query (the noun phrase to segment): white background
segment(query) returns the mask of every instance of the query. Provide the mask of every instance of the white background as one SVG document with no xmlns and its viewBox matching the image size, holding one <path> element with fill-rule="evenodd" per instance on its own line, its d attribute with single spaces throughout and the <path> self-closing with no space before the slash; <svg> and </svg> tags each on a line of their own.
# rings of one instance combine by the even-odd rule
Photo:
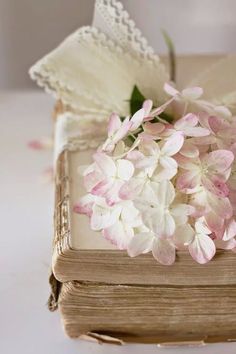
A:
<svg viewBox="0 0 236 354">
<path fill-rule="evenodd" d="M 57 45 L 64 37 L 83 25 L 91 24 L 94 0 L 0 0 L 0 88 L 20 88 L 34 86 L 30 82 L 27 73 L 28 68 L 37 60 Z M 124 5 L 157 52 L 162 53 L 166 50 L 160 32 L 161 27 L 166 29 L 174 41 L 178 53 L 221 52 L 227 52 L 236 51 L 236 43 L 235 39 L 236 31 L 236 0 L 230 0 L 123 0 Z"/>
<path fill-rule="evenodd" d="M 0 182 L 1 197 L 0 202 L 1 227 L 0 246 L 1 250 L 0 261 L 0 352 L 4 354 L 42 354 L 71 354 L 75 353 L 84 354 L 102 353 L 106 354 L 125 353 L 204 354 L 236 354 L 236 343 L 211 345 L 200 348 L 161 349 L 154 346 L 128 345 L 122 348 L 108 345 L 99 345 L 69 339 L 63 334 L 58 313 L 50 313 L 46 306 L 49 289 L 47 281 L 50 262 L 52 235 L 52 186 L 39 183 L 40 174 L 51 162 L 51 152 L 35 152 L 28 149 L 26 144 L 29 140 L 49 134 L 52 128 L 49 113 L 52 109 L 53 103 L 50 97 L 36 91 L 23 91 L 31 86 L 26 70 L 32 63 L 62 40 L 64 36 L 83 24 L 89 24 L 92 17 L 93 0 L 0 0 L 0 91 L 0 124 L 0 159 L 1 163 Z M 173 38 L 179 52 L 219 52 L 236 50 L 235 34 L 236 28 L 235 20 L 236 4 L 235 0 L 128 0 L 124 1 L 125 5 L 158 52 L 163 52 L 164 48 L 159 32 L 159 28 L 166 28 Z"/>
</svg>

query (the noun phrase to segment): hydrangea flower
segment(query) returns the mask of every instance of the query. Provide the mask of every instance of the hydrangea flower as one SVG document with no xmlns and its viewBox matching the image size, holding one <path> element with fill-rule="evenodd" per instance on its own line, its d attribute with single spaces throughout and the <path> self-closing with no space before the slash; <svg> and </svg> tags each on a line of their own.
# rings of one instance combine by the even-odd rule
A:
<svg viewBox="0 0 236 354">
<path fill-rule="evenodd" d="M 121 118 L 113 112 L 108 123 L 107 139 L 97 150 L 93 156 L 93 163 L 83 171 L 84 183 L 87 194 L 78 201 L 74 208 L 75 212 L 86 215 L 89 219 L 91 228 L 100 232 L 105 238 L 119 249 L 126 249 L 129 255 L 133 257 L 143 253 L 152 252 L 154 258 L 162 264 L 171 265 L 175 260 L 176 250 L 186 250 L 197 263 L 204 264 L 213 258 L 217 248 L 236 251 L 236 121 L 227 107 L 215 105 L 202 99 L 203 91 L 200 87 L 189 88 L 179 91 L 169 84 L 163 88 L 171 98 L 160 107 L 153 107 L 152 100 L 145 100 L 141 109 L 130 117 Z M 166 111 L 177 119 L 171 122 L 165 120 Z"/>
</svg>

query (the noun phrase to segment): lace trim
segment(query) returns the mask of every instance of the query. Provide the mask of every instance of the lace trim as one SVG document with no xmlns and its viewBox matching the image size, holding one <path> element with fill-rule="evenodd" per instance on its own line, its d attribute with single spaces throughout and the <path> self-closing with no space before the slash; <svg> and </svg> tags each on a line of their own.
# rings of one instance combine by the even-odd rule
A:
<svg viewBox="0 0 236 354">
<path fill-rule="evenodd" d="M 100 15 L 103 19 L 110 31 L 124 48 L 130 49 L 130 43 L 132 48 L 136 51 L 140 53 L 145 57 L 147 57 L 150 55 L 154 55 L 154 51 L 152 47 L 148 45 L 147 39 L 143 36 L 141 32 L 136 26 L 135 22 L 131 19 L 129 14 L 124 8 L 122 3 L 118 1 L 114 0 L 96 0 L 95 5 L 95 12 L 94 17 Z"/>
</svg>

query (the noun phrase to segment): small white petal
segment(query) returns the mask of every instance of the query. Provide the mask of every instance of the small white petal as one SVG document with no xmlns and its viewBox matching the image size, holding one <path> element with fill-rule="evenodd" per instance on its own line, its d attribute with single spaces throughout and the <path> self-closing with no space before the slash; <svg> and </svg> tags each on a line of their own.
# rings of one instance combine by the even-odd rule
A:
<svg viewBox="0 0 236 354">
<path fill-rule="evenodd" d="M 189 246 L 189 251 L 194 260 L 201 264 L 204 264 L 211 260 L 214 257 L 216 249 L 215 245 L 213 241 L 208 235 L 200 234 L 196 234 L 194 239 L 192 243 Z"/>
<path fill-rule="evenodd" d="M 117 174 L 118 178 L 122 179 L 123 180 L 128 181 L 132 176 L 134 172 L 134 167 L 132 163 L 132 162 L 129 161 L 124 159 L 121 159 L 117 160 Z"/>
<path fill-rule="evenodd" d="M 174 263 L 175 259 L 175 253 L 176 253 L 174 245 L 170 243 L 170 241 L 164 238 L 155 238 L 153 245 L 152 252 L 155 259 L 159 262 L 164 265 L 171 265 Z"/>
<path fill-rule="evenodd" d="M 152 234 L 147 232 L 143 232 L 135 235 L 134 236 L 131 241 L 128 245 L 127 251 L 129 255 L 129 256 L 134 257 L 140 254 L 149 252 L 151 250 L 154 238 Z"/>
<path fill-rule="evenodd" d="M 181 249 L 186 246 L 187 246 L 192 242 L 194 238 L 194 234 L 195 234 L 193 229 L 188 223 L 177 227 L 174 234 L 173 239 L 174 244 L 180 249 Z"/>
<path fill-rule="evenodd" d="M 201 97 L 203 93 L 203 89 L 200 87 L 193 87 L 191 88 L 187 88 L 182 91 L 182 95 L 185 99 L 190 100 L 195 100 Z"/>
</svg>

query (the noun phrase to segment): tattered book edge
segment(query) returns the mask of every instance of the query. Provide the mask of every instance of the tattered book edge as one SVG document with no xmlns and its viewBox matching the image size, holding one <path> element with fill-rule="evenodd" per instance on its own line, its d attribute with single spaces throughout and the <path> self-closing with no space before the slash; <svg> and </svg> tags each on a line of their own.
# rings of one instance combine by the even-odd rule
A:
<svg viewBox="0 0 236 354">
<path fill-rule="evenodd" d="M 61 288 L 61 284 L 55 277 L 52 271 L 49 277 L 49 282 L 51 289 L 51 290 L 47 304 L 49 311 L 53 312 L 53 311 L 57 310 L 58 306 L 58 300 Z"/>
<path fill-rule="evenodd" d="M 158 342 L 158 339 L 155 343 L 153 339 L 152 341 L 146 340 L 143 337 L 140 342 L 141 337 L 135 341 L 134 340 L 130 341 L 129 340 L 125 341 L 119 338 L 111 336 L 106 334 L 102 334 L 94 332 L 86 332 L 88 333 L 81 334 L 78 339 L 96 343 L 99 344 L 105 344 L 124 345 L 128 343 L 155 344 L 160 348 L 164 348 L 185 347 L 201 347 L 210 344 L 214 343 L 227 342 L 236 342 L 236 337 L 235 339 L 219 338 L 221 337 L 215 338 L 208 338 L 206 337 L 202 339 L 183 340 L 163 341 Z"/>
</svg>

